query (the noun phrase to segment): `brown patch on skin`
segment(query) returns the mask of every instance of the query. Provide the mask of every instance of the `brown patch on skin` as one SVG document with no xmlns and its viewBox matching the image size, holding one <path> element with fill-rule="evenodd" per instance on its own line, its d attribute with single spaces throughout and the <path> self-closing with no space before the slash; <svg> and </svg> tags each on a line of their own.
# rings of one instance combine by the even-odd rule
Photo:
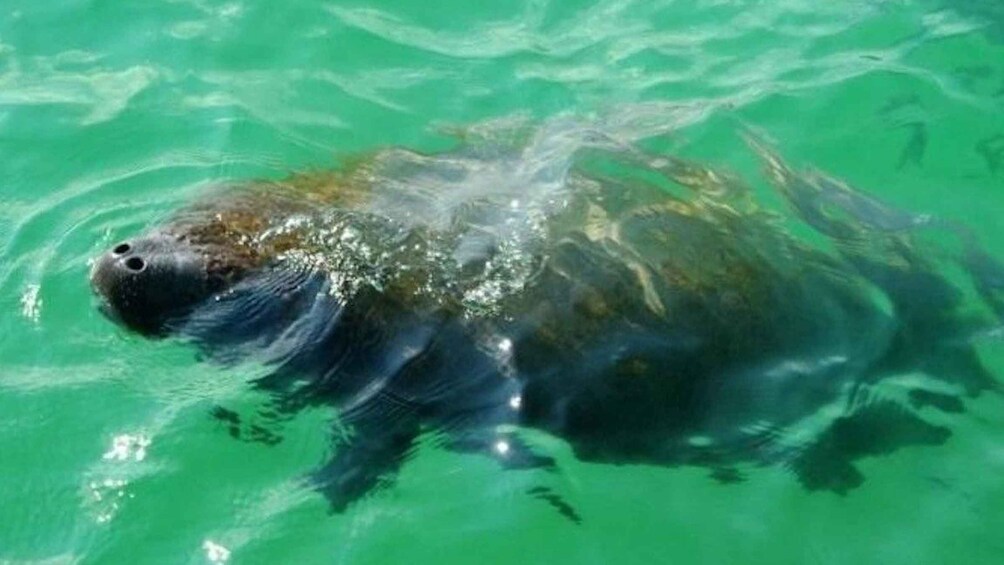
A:
<svg viewBox="0 0 1004 565">
<path fill-rule="evenodd" d="M 371 189 L 364 179 L 367 174 L 367 166 L 361 163 L 349 170 L 327 171 L 312 171 L 295 174 L 277 183 L 278 186 L 293 193 L 299 194 L 309 201 L 330 206 L 350 209 L 359 208 L 368 201 L 371 195 Z"/>
<path fill-rule="evenodd" d="M 367 178 L 368 161 L 361 158 L 344 169 L 336 171 L 314 171 L 295 174 L 281 181 L 258 181 L 196 204 L 184 210 L 164 228 L 165 232 L 201 250 L 207 262 L 208 275 L 224 286 L 231 284 L 249 272 L 259 268 L 287 252 L 301 250 L 310 251 L 310 218 L 320 210 L 360 208 L 367 200 L 371 190 Z M 306 226 L 275 229 L 277 224 L 297 216 L 304 216 L 308 221 Z"/>
<path fill-rule="evenodd" d="M 229 285 L 245 273 L 262 265 L 265 260 L 259 248 L 253 244 L 252 237 L 263 229 L 264 221 L 251 215 L 232 210 L 223 210 L 199 223 L 187 223 L 170 227 L 167 231 L 176 234 L 179 239 L 191 244 L 202 251 L 207 263 L 208 276 Z"/>
</svg>

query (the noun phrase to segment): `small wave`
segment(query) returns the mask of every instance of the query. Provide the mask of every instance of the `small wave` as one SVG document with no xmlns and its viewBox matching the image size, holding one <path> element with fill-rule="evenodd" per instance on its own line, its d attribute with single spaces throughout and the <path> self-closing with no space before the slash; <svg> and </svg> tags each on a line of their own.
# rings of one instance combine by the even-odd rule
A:
<svg viewBox="0 0 1004 565">
<path fill-rule="evenodd" d="M 96 69 L 86 72 L 61 70 L 59 66 L 69 58 L 79 60 L 79 51 L 50 58 L 36 58 L 26 65 L 20 64 L 14 65 L 12 70 L 0 74 L 0 105 L 18 106 L 33 105 L 69 105 L 83 107 L 84 115 L 78 119 L 81 126 L 86 126 L 106 122 L 118 116 L 135 96 L 149 87 L 159 77 L 156 69 L 147 65 L 138 65 L 119 70 Z"/>
</svg>

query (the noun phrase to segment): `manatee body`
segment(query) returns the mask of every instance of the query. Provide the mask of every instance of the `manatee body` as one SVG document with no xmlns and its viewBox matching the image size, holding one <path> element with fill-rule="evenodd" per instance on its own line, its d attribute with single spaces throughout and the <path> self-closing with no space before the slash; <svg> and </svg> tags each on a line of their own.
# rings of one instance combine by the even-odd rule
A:
<svg viewBox="0 0 1004 565">
<path fill-rule="evenodd" d="M 402 465 L 420 433 L 434 433 L 445 449 L 489 455 L 508 468 L 552 467 L 555 462 L 521 441 L 519 429 L 536 428 L 564 438 L 581 460 L 706 466 L 723 480 L 736 478 L 740 463 L 782 463 L 795 471 L 805 487 L 845 491 L 863 480 L 852 461 L 904 445 L 943 443 L 949 431 L 922 420 L 914 410 L 923 404 L 951 411 L 962 405 L 957 394 L 976 394 L 996 385 L 964 338 L 983 326 L 960 314 L 965 299 L 912 240 L 921 229 L 938 229 L 969 242 L 971 262 L 960 263 L 991 306 L 1002 286 L 986 274 L 1004 272 L 961 228 L 890 209 L 819 173 L 794 171 L 760 141 L 751 140 L 775 187 L 807 226 L 836 250 L 830 252 L 788 233 L 777 216 L 758 208 L 751 191 L 731 175 L 669 156 L 653 156 L 594 134 L 538 135 L 516 151 L 463 150 L 432 156 L 391 149 L 337 172 L 293 176 L 282 182 L 257 182 L 194 204 L 146 235 L 121 243 L 96 261 L 91 282 L 108 316 L 147 336 L 183 336 L 219 362 L 262 361 L 273 369 L 255 385 L 272 394 L 279 414 L 316 404 L 335 406 L 340 420 L 331 459 L 313 474 L 315 484 L 338 510 L 378 486 Z M 877 392 L 881 378 L 914 370 L 924 371 L 947 386 L 912 390 L 907 399 L 890 399 Z M 843 406 L 836 417 L 819 417 L 823 407 Z"/>
</svg>

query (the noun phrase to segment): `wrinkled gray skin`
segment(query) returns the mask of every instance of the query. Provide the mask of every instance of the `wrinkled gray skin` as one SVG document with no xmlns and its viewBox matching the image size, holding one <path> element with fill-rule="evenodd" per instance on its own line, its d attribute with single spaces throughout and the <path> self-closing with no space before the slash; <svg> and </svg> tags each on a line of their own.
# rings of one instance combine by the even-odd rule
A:
<svg viewBox="0 0 1004 565">
<path fill-rule="evenodd" d="M 223 290 L 221 286 L 211 281 L 204 256 L 199 250 L 165 233 L 155 233 L 146 237 L 119 244 L 96 263 L 92 273 L 92 283 L 106 301 L 102 305 L 106 314 L 140 333 L 155 334 L 162 332 L 168 317 L 202 302 L 215 291 Z"/>
<path fill-rule="evenodd" d="M 311 404 L 336 406 L 340 422 L 331 459 L 312 475 L 336 511 L 393 478 L 421 433 L 434 433 L 443 448 L 489 455 L 508 468 L 554 467 L 554 461 L 520 440 L 519 429 L 538 428 L 567 440 L 582 461 L 706 465 L 721 481 L 737 480 L 742 462 L 785 464 L 807 488 L 844 492 L 863 481 L 853 460 L 908 445 L 942 443 L 950 432 L 917 416 L 919 406 L 961 412 L 962 398 L 997 386 L 969 345 L 968 338 L 1000 321 L 965 318 L 959 313 L 966 301 L 1000 307 L 1003 270 L 962 227 L 893 210 L 819 173 L 793 171 L 759 140 L 750 139 L 773 183 L 802 221 L 830 241 L 837 252 L 824 253 L 786 233 L 774 216 L 757 208 L 750 194 L 734 177 L 671 157 L 647 155 L 596 135 L 538 135 L 522 148 L 491 151 L 481 147 L 435 157 L 391 150 L 337 174 L 298 176 L 281 183 L 261 183 L 197 204 L 148 234 L 120 244 L 96 261 L 91 282 L 108 315 L 143 334 L 184 336 L 220 363 L 259 359 L 274 369 L 255 385 L 273 394 L 276 419 Z M 962 239 L 968 252 L 958 261 L 981 295 L 967 298 L 939 273 L 938 264 L 916 242 L 919 232 L 931 229 Z M 951 385 L 912 389 L 905 399 L 882 394 L 880 380 L 916 370 Z M 263 426 L 243 427 L 240 415 L 221 408 L 215 414 L 237 434 L 268 442 L 280 439 Z M 576 521 L 575 509 L 545 488 L 530 491 Z M 826 406 L 843 406 L 836 418 L 820 415 Z"/>
</svg>

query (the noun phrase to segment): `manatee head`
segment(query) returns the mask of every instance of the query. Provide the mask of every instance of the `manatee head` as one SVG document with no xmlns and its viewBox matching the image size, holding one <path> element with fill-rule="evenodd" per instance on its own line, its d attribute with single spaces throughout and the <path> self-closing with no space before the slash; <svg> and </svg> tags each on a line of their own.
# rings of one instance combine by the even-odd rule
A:
<svg viewBox="0 0 1004 565">
<path fill-rule="evenodd" d="M 166 234 L 155 234 L 119 243 L 96 261 L 91 276 L 92 289 L 102 298 L 101 308 L 108 316 L 141 333 L 148 334 L 161 334 L 166 321 L 208 297 L 218 286 L 208 273 L 206 257 L 188 243 Z"/>
<path fill-rule="evenodd" d="M 197 307 L 246 278 L 261 267 L 263 263 L 260 252 L 246 241 L 253 229 L 236 219 L 232 209 L 210 215 L 193 210 L 171 222 L 131 239 L 119 242 L 95 260 L 90 277 L 92 287 L 100 300 L 100 309 L 110 318 L 139 333 L 150 336 L 167 334 L 172 323 L 180 320 Z"/>
</svg>

